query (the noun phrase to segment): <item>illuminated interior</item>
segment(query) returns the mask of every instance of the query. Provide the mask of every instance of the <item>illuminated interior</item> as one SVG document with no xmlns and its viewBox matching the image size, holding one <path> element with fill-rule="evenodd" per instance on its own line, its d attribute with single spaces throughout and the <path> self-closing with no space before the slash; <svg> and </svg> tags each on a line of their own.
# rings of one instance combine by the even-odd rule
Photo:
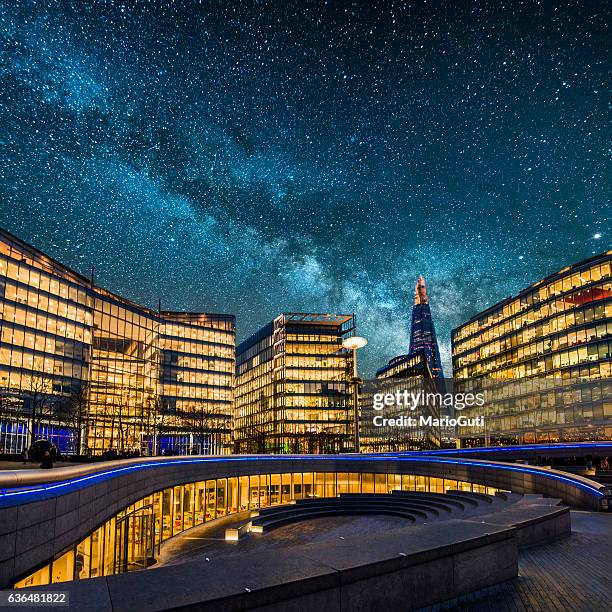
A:
<svg viewBox="0 0 612 612">
<path fill-rule="evenodd" d="M 335 497 L 343 493 L 390 493 L 395 490 L 443 493 L 449 489 L 494 494 L 498 489 L 476 484 L 426 476 L 399 474 L 338 472 L 295 472 L 291 473 L 254 475 L 206 480 L 170 487 L 143 498 L 116 515 L 75 545 L 60 553 L 47 563 L 14 584 L 14 588 L 21 588 L 115 574 L 145 568 L 153 564 L 161 543 L 186 530 L 212 520 L 232 514 L 313 497 Z"/>
<path fill-rule="evenodd" d="M 486 417 L 487 428 L 463 427 L 458 432 L 462 442 L 469 445 L 572 441 L 610 439 L 612 435 L 612 284 L 611 276 L 612 252 L 607 252 L 554 274 L 524 290 L 517 297 L 509 299 L 472 318 L 468 323 L 454 330 L 452 336 L 453 374 L 455 379 L 478 381 L 489 391 L 489 401 L 479 413 Z M 466 409 L 465 416 L 478 416 L 475 410 Z M 531 387 L 527 383 L 528 379 L 535 381 Z"/>
<path fill-rule="evenodd" d="M 342 348 L 342 340 L 352 334 L 356 325 L 351 315 L 324 315 L 291 313 L 282 315 L 237 347 L 237 370 L 235 400 L 235 438 L 238 452 L 341 452 L 349 449 L 352 443 L 352 405 L 348 380 L 352 363 L 350 352 Z"/>
<path fill-rule="evenodd" d="M 0 452 L 18 454 L 38 438 L 49 438 L 62 453 L 101 453 L 111 450 L 121 453 L 156 454 L 163 451 L 175 453 L 228 453 L 231 449 L 232 391 L 235 363 L 235 319 L 231 315 L 196 313 L 159 312 L 130 302 L 101 288 L 9 234 L 0 230 L 0 439 Z"/>
</svg>

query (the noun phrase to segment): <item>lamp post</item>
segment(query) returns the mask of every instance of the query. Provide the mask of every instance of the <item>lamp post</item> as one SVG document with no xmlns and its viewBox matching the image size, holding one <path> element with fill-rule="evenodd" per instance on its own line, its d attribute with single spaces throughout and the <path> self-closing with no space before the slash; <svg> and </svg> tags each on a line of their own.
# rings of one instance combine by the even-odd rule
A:
<svg viewBox="0 0 612 612">
<path fill-rule="evenodd" d="M 353 371 L 352 377 L 348 380 L 353 384 L 353 397 L 354 419 L 355 452 L 360 453 L 359 426 L 359 415 L 358 398 L 359 386 L 363 381 L 358 376 L 357 369 L 356 354 L 357 350 L 363 347 L 367 344 L 367 340 L 365 338 L 357 336 L 354 336 L 344 339 L 342 344 L 344 348 L 352 351 Z"/>
</svg>

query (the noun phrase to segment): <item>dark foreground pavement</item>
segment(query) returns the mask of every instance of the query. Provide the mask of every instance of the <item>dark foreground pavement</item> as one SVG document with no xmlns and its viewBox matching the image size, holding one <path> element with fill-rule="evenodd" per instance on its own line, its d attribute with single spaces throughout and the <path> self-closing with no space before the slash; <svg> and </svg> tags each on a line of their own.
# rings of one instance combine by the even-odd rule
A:
<svg viewBox="0 0 612 612">
<path fill-rule="evenodd" d="M 519 611 L 523 612 L 540 611 L 544 612 L 555 611 L 599 612 L 612 609 L 612 514 L 572 511 L 572 535 L 554 542 L 521 550 L 519 554 L 519 578 L 462 598 L 457 602 L 426 609 L 480 612 Z"/>
</svg>

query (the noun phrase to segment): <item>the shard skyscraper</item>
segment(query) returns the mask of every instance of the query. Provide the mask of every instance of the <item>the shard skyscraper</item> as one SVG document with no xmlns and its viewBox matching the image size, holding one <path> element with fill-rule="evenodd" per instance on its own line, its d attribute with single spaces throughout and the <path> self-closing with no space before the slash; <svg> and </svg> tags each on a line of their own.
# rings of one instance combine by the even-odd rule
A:
<svg viewBox="0 0 612 612">
<path fill-rule="evenodd" d="M 434 379 L 443 379 L 443 373 L 438 344 L 430 309 L 427 293 L 425 280 L 421 274 L 416 282 L 413 308 L 412 313 L 411 335 L 409 351 L 412 353 L 420 350 L 424 351 L 431 372 Z"/>
</svg>

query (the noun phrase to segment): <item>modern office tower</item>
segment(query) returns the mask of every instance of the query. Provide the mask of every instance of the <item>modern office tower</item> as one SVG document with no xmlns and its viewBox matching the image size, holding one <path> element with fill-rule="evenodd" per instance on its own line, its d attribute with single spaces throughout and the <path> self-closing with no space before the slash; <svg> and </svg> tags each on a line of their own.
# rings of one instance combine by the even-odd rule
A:
<svg viewBox="0 0 612 612">
<path fill-rule="evenodd" d="M 91 358 L 93 319 L 93 297 L 86 280 L 1 230 L 0 233 L 0 453 L 18 453 L 29 444 L 34 429 L 36 436 L 51 436 L 60 447 L 65 447 L 70 434 L 66 429 L 49 425 L 48 415 L 53 411 L 56 398 L 77 397 L 88 381 Z"/>
<path fill-rule="evenodd" d="M 373 407 L 373 393 L 391 393 L 408 391 L 414 399 L 419 393 L 434 394 L 438 391 L 436 382 L 431 373 L 425 352 L 421 349 L 413 353 L 397 356 L 376 372 L 376 381 L 368 381 L 365 386 L 361 401 L 361 419 L 360 426 L 362 451 L 371 452 L 392 452 L 408 450 L 421 450 L 441 447 L 441 429 L 437 422 L 440 417 L 439 405 L 435 402 L 420 405 L 413 412 L 408 408 L 398 406 L 386 407 L 378 412 Z M 376 425 L 375 418 L 396 419 L 403 416 L 415 419 L 414 425 L 405 424 L 401 426 Z M 430 417 L 436 421 L 421 420 L 421 416 L 426 418 Z"/>
<path fill-rule="evenodd" d="M 438 344 L 432 317 L 430 309 L 425 280 L 423 276 L 419 276 L 415 286 L 414 304 L 412 312 L 411 334 L 409 352 L 414 353 L 422 349 L 426 356 L 429 367 L 434 378 L 443 378 L 443 373 Z"/>
<path fill-rule="evenodd" d="M 284 313 L 237 346 L 234 427 L 236 451 L 257 453 L 272 452 L 337 452 L 352 449 L 353 409 L 348 381 L 352 365 L 350 352 L 342 348 L 342 339 L 355 334 L 355 318 L 351 315 Z"/>
<path fill-rule="evenodd" d="M 460 428 L 459 435 L 463 446 L 470 445 L 595 440 L 612 438 L 612 285 L 611 278 L 612 250 L 564 269 L 543 279 L 475 316 L 452 332 L 453 371 L 455 379 L 462 379 L 466 388 L 480 388 L 488 393 L 484 408 L 463 410 L 466 416 L 485 414 L 485 428 Z"/>
<path fill-rule="evenodd" d="M 232 447 L 232 424 L 235 359 L 235 319 L 233 315 L 161 311 L 160 358 L 161 365 L 160 386 L 160 396 L 169 431 L 162 435 L 162 446 L 169 446 L 184 452 L 214 453 L 218 454 L 230 451 Z M 180 433 L 182 425 L 184 434 Z"/>
<path fill-rule="evenodd" d="M 0 453 L 19 453 L 35 439 L 48 438 L 63 452 L 91 452 L 97 455 L 108 450 L 145 452 L 228 452 L 231 440 L 232 390 L 235 357 L 235 321 L 233 316 L 192 313 L 158 312 L 138 305 L 94 285 L 92 281 L 70 270 L 7 232 L 0 229 Z"/>
</svg>

